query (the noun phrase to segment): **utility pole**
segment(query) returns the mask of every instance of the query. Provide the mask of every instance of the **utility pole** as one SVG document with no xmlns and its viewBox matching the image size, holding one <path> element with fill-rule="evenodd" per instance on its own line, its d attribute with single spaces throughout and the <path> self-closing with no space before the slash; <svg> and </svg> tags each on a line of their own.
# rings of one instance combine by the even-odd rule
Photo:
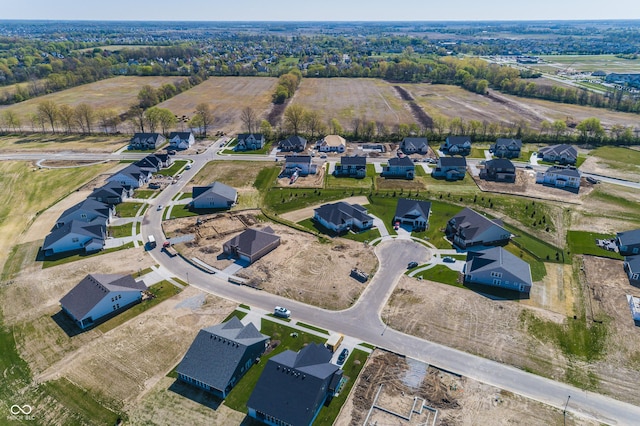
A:
<svg viewBox="0 0 640 426">
<path fill-rule="evenodd" d="M 569 395 L 566 402 L 563 412 L 563 422 L 565 426 L 566 424 L 566 412 L 568 404 L 570 399 L 570 395 Z"/>
</svg>

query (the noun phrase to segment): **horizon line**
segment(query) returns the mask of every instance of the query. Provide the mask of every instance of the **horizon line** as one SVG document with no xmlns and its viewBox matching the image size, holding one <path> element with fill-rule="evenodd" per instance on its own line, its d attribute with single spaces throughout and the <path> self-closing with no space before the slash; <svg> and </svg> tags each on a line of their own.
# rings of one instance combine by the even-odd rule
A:
<svg viewBox="0 0 640 426">
<path fill-rule="evenodd" d="M 436 22 L 441 23 L 463 23 L 498 22 L 502 23 L 511 22 L 608 22 L 613 21 L 636 22 L 640 22 L 640 18 L 593 18 L 571 19 L 554 19 L 550 18 L 532 19 L 444 19 L 422 20 L 312 20 L 199 20 L 195 19 L 191 20 L 151 19 L 97 19 L 89 18 L 67 19 L 27 18 L 0 18 L 0 22 L 67 22 L 165 22 L 188 23 L 432 23 Z"/>
</svg>

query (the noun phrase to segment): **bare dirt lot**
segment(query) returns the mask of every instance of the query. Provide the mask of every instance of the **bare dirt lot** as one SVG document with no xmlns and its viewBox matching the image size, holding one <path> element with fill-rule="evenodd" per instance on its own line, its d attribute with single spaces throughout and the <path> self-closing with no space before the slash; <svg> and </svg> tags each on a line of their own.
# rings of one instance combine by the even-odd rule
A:
<svg viewBox="0 0 640 426">
<path fill-rule="evenodd" d="M 591 298 L 585 298 L 588 322 L 593 317 L 590 312 L 593 305 L 595 320 L 604 320 L 607 327 L 606 350 L 601 358 L 588 362 L 566 355 L 551 339 L 540 340 L 526 330 L 534 318 L 561 324 L 567 321 L 573 321 L 574 297 L 580 298 L 579 286 L 571 280 L 571 265 L 566 265 L 563 272 L 551 270 L 545 280 L 553 281 L 538 289 L 532 290 L 531 299 L 526 301 L 494 300 L 473 291 L 426 281 L 420 281 L 405 277 L 401 279 L 382 315 L 391 327 L 404 332 L 541 374 L 556 380 L 574 382 L 579 375 L 579 383 L 588 380 L 591 386 L 614 397 L 636 404 L 640 402 L 640 396 L 632 390 L 640 378 L 637 368 L 640 363 L 640 328 L 634 326 L 624 294 L 633 293 L 622 270 L 622 262 L 598 258 L 586 257 L 586 280 L 589 284 Z M 561 283 L 554 287 L 552 282 Z M 558 292 L 562 288 L 564 296 Z"/>
<path fill-rule="evenodd" d="M 189 90 L 159 104 L 160 108 L 167 108 L 179 116 L 185 115 L 188 119 L 193 116 L 196 106 L 201 103 L 209 104 L 213 115 L 215 119 L 212 128 L 216 130 L 222 130 L 226 133 L 233 134 L 242 131 L 241 127 L 240 114 L 243 108 L 251 107 L 259 118 L 265 118 L 272 105 L 271 96 L 277 83 L 277 78 L 235 77 L 210 77 L 205 81 Z"/>
<path fill-rule="evenodd" d="M 317 168 L 316 174 L 298 177 L 292 184 L 290 177 L 283 176 L 278 178 L 277 182 L 277 186 L 287 188 L 324 188 L 324 179 L 326 171 L 326 164 L 324 163 Z"/>
<path fill-rule="evenodd" d="M 232 264 L 234 260 L 221 256 L 223 243 L 232 238 L 247 226 L 270 225 L 281 238 L 281 245 L 261 259 L 235 274 L 247 280 L 249 284 L 261 288 L 266 291 L 306 303 L 329 309 L 345 309 L 355 302 L 364 289 L 366 285 L 349 277 L 351 269 L 355 267 L 369 273 L 375 272 L 377 265 L 377 259 L 371 247 L 350 240 L 337 240 L 323 243 L 305 233 L 278 224 L 266 223 L 261 224 L 255 215 L 259 212 L 245 211 L 237 214 L 226 213 L 208 216 L 200 216 L 201 225 L 196 225 L 198 218 L 186 218 L 164 221 L 165 233 L 171 237 L 184 234 L 194 234 L 195 238 L 192 242 L 177 244 L 176 249 L 187 258 L 195 257 L 216 268 L 223 269 Z"/>
<path fill-rule="evenodd" d="M 358 119 L 365 123 L 372 120 L 382 122 L 389 130 L 393 130 L 394 126 L 401 123 L 407 124 L 414 123 L 415 119 L 408 108 L 394 89 L 391 84 L 378 79 L 320 78 L 304 78 L 293 99 L 292 103 L 320 113 L 324 122 L 336 118 L 345 129 L 353 129 L 353 120 Z"/>
<path fill-rule="evenodd" d="M 419 362 L 384 351 L 376 350 L 369 359 L 334 426 L 352 426 L 363 425 L 368 416 L 368 424 L 405 426 L 433 424 L 435 412 L 425 408 L 420 411 L 420 406 L 427 406 L 438 411 L 436 425 L 510 425 L 514 424 L 525 425 L 539 424 L 552 425 L 596 425 L 597 423 L 575 418 L 569 414 L 564 420 L 562 411 L 469 379 L 449 373 Z M 408 418 L 412 408 L 423 413 L 411 413 L 411 420 L 389 413 L 386 409 Z"/>
</svg>

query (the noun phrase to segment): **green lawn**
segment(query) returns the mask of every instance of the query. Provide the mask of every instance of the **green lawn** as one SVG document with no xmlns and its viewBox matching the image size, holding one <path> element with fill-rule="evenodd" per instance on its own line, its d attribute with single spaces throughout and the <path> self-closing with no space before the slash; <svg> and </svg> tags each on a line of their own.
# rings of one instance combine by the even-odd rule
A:
<svg viewBox="0 0 640 426">
<path fill-rule="evenodd" d="M 464 288 L 462 284 L 458 282 L 458 280 L 460 273 L 456 271 L 454 271 L 443 265 L 436 265 L 436 266 L 421 272 L 415 275 L 416 278 L 420 277 L 423 279 L 437 282 L 454 286 Z"/>
<path fill-rule="evenodd" d="M 102 250 L 95 253 L 90 254 L 78 253 L 68 255 L 63 253 L 55 256 L 48 257 L 43 260 L 42 269 L 46 268 L 72 262 L 83 259 L 117 251 L 132 248 L 134 247 L 134 243 L 130 242 L 117 247 Z"/>
<path fill-rule="evenodd" d="M 263 148 L 257 150 L 241 151 L 234 151 L 233 148 L 237 144 L 237 140 L 236 143 L 231 144 L 226 147 L 228 148 L 223 151 L 223 154 L 232 154 L 237 155 L 235 154 L 246 155 L 266 155 L 271 151 L 272 147 L 272 142 L 266 142 Z"/>
<path fill-rule="evenodd" d="M 77 424 L 86 424 L 107 425 L 116 424 L 117 419 L 122 419 L 122 415 L 114 412 L 104 406 L 97 401 L 92 394 L 76 385 L 65 378 L 61 378 L 53 381 L 46 382 L 42 385 L 45 389 L 46 394 L 54 398 L 63 405 L 76 416 L 81 417 L 77 419 Z"/>
<path fill-rule="evenodd" d="M 510 232 L 516 236 L 510 240 L 512 243 L 533 255 L 535 258 L 544 262 L 551 262 L 570 263 L 570 257 L 565 255 L 564 251 L 545 242 L 519 229 L 506 224 L 503 226 Z"/>
<path fill-rule="evenodd" d="M 157 305 L 167 299 L 181 292 L 181 290 L 169 282 L 167 281 L 162 281 L 149 287 L 148 290 L 156 297 L 144 301 L 136 305 L 95 327 L 103 333 L 113 329 L 135 317 L 145 311 Z"/>
<path fill-rule="evenodd" d="M 513 244 L 508 244 L 505 249 L 529 264 L 531 272 L 532 280 L 533 282 L 540 281 L 546 276 L 546 268 L 543 262 L 537 259 L 531 254 L 527 251 Z"/>
<path fill-rule="evenodd" d="M 108 232 L 111 237 L 116 238 L 126 237 L 131 236 L 133 226 L 134 225 L 130 223 L 118 226 L 109 226 L 108 228 Z"/>
<path fill-rule="evenodd" d="M 317 204 L 321 204 L 351 196 L 352 191 L 347 190 L 329 189 L 300 189 L 278 188 L 274 188 L 265 194 L 264 202 L 264 206 L 276 213 L 284 213 L 290 211 L 296 210 Z"/>
<path fill-rule="evenodd" d="M 296 325 L 325 334 L 329 335 L 329 333 L 327 330 L 308 324 L 301 322 L 297 322 Z"/>
<path fill-rule="evenodd" d="M 116 205 L 116 215 L 121 218 L 130 217 L 135 217 L 137 212 L 143 205 L 143 203 L 135 202 L 124 202 Z"/>
<path fill-rule="evenodd" d="M 370 229 L 365 231 L 356 233 L 350 232 L 346 234 L 342 235 L 342 238 L 360 242 L 368 242 L 380 237 L 381 236 L 379 230 L 374 228 L 375 229 Z"/>
<path fill-rule="evenodd" d="M 368 193 L 368 191 L 372 188 L 373 184 L 373 178 L 366 176 L 364 178 L 336 177 L 332 175 L 326 175 L 325 188 L 334 188 L 357 189 L 366 189 Z"/>
<path fill-rule="evenodd" d="M 136 190 L 135 190 L 132 198 L 143 199 L 148 199 L 153 197 L 159 191 L 153 190 L 146 190 L 138 189 Z"/>
<path fill-rule="evenodd" d="M 235 386 L 224 401 L 225 405 L 239 412 L 247 413 L 247 409 L 246 404 L 266 364 L 268 359 L 288 349 L 294 351 L 298 351 L 306 344 L 313 342 L 323 344 L 326 339 L 285 326 L 263 319 L 261 325 L 261 332 L 266 335 L 270 336 L 271 340 L 280 342 L 278 346 L 268 354 L 261 357 L 261 362 L 252 367 Z M 293 332 L 297 333 L 297 337 L 290 336 Z"/>
<path fill-rule="evenodd" d="M 174 205 L 171 210 L 171 219 L 175 218 L 188 217 L 197 216 L 200 214 L 206 214 L 206 212 L 194 212 L 189 209 L 188 205 L 184 204 L 185 205 Z M 169 219 L 168 217 L 164 219 Z"/>
<path fill-rule="evenodd" d="M 183 160 L 177 160 L 168 168 L 159 170 L 156 174 L 166 176 L 173 176 L 181 170 L 188 162 L 189 161 Z"/>
<path fill-rule="evenodd" d="M 247 313 L 242 311 L 236 310 L 235 310 L 225 318 L 222 322 L 223 323 L 228 321 L 234 317 L 236 317 L 241 320 L 247 315 Z"/>
<path fill-rule="evenodd" d="M 570 230 L 567 234 L 567 247 L 571 255 L 584 254 L 604 257 L 623 260 L 623 257 L 616 252 L 606 250 L 597 246 L 594 241 L 597 239 L 610 239 L 615 238 L 615 235 L 597 233 L 582 231 L 574 231 Z"/>
</svg>

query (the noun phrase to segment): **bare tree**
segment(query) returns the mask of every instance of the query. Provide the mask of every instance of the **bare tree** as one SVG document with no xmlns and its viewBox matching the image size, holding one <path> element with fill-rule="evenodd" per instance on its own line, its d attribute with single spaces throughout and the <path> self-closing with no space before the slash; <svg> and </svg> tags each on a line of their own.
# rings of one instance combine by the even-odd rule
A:
<svg viewBox="0 0 640 426">
<path fill-rule="evenodd" d="M 91 134 L 94 121 L 95 113 L 93 107 L 85 103 L 81 103 L 75 107 L 75 119 L 84 134 Z"/>
<path fill-rule="evenodd" d="M 55 126 L 57 122 L 59 114 L 59 109 L 56 103 L 50 100 L 46 100 L 39 103 L 37 107 L 38 114 L 40 114 L 43 118 L 43 119 L 49 123 L 51 127 L 52 133 L 55 133 Z"/>
<path fill-rule="evenodd" d="M 287 129 L 295 135 L 299 135 L 298 134 L 303 124 L 306 111 L 302 106 L 298 105 L 291 105 L 286 109 L 284 114 L 285 122 Z"/>
<path fill-rule="evenodd" d="M 256 130 L 257 120 L 257 116 L 255 112 L 252 108 L 248 106 L 243 109 L 241 113 L 240 118 L 244 125 L 248 133 L 252 134 Z"/>
<path fill-rule="evenodd" d="M 132 124 L 134 131 L 138 131 L 144 133 L 145 131 L 145 111 L 139 105 L 134 105 L 129 108 L 127 115 Z"/>
<path fill-rule="evenodd" d="M 199 123 L 202 130 L 202 135 L 206 138 L 208 129 L 211 127 L 214 121 L 214 117 L 212 113 L 209 105 L 205 103 L 201 103 L 196 106 L 195 115 L 199 117 Z"/>
<path fill-rule="evenodd" d="M 59 109 L 59 118 L 60 122 L 64 129 L 67 134 L 71 133 L 73 129 L 74 119 L 74 109 L 70 106 L 66 104 L 62 104 Z"/>
<path fill-rule="evenodd" d="M 311 139 L 313 139 L 315 135 L 321 133 L 321 129 L 325 126 L 321 120 L 319 113 L 316 111 L 307 111 L 305 114 L 303 119 L 306 129 L 309 134 Z"/>
</svg>

